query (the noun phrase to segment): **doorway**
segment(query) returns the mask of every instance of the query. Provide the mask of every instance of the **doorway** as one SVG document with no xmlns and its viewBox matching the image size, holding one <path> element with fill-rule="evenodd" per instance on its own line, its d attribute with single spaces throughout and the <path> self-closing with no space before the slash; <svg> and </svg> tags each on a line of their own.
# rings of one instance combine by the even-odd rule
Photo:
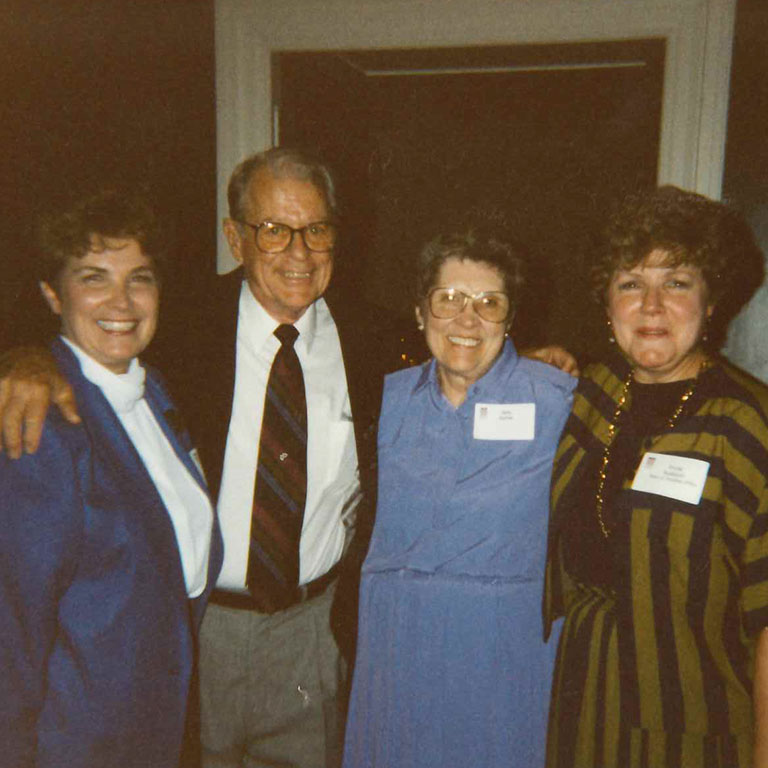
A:
<svg viewBox="0 0 768 768">
<path fill-rule="evenodd" d="M 342 203 L 344 240 L 338 275 L 352 301 L 356 296 L 406 318 L 412 317 L 413 259 L 420 246 L 437 233 L 456 228 L 470 208 L 492 208 L 503 213 L 519 239 L 528 244 L 531 254 L 527 300 L 519 310 L 512 336 L 519 345 L 555 342 L 567 346 L 583 361 L 603 351 L 594 339 L 607 339 L 603 311 L 592 299 L 586 259 L 612 201 L 631 189 L 656 183 L 664 76 L 665 40 L 649 39 L 623 42 L 372 51 L 282 52 L 272 54 L 276 143 L 305 146 L 319 152 L 336 170 Z"/>
</svg>

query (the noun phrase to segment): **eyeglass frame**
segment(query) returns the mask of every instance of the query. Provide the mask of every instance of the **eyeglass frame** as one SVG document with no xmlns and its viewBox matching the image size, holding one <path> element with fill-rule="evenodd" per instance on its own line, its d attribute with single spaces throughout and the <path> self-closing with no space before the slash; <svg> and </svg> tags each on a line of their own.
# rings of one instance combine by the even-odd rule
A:
<svg viewBox="0 0 768 768">
<path fill-rule="evenodd" d="M 471 298 L 473 311 L 483 320 L 496 324 L 500 324 L 510 321 L 514 314 L 514 306 L 507 292 L 503 291 L 482 291 L 475 294 L 469 294 L 459 289 L 448 286 L 435 286 L 429 290 L 426 296 L 426 301 L 430 314 L 437 319 L 452 319 L 459 316 L 466 308 L 468 302 Z M 432 307 L 432 297 L 435 292 L 441 290 L 449 290 L 461 295 L 463 298 L 463 302 L 459 310 L 453 315 L 446 317 L 441 317 L 435 314 Z M 509 304 L 507 312 L 504 318 L 500 320 L 493 320 L 483 317 L 482 313 L 476 308 L 475 303 L 486 296 L 495 294 L 502 295 L 508 300 Z"/>
<path fill-rule="evenodd" d="M 264 253 L 275 254 L 285 252 L 291 245 L 294 239 L 296 233 L 301 233 L 302 240 L 306 248 L 314 253 L 329 253 L 335 246 L 338 233 L 338 226 L 334 221 L 328 220 L 322 220 L 311 222 L 303 227 L 299 228 L 294 228 L 283 222 L 266 219 L 258 224 L 255 224 L 242 220 L 237 219 L 237 223 L 251 228 L 255 234 L 255 240 L 257 248 Z M 274 251 L 266 251 L 258 244 L 258 238 L 260 230 L 267 225 L 274 225 L 283 227 L 289 230 L 291 234 L 289 239 L 285 246 L 280 250 Z M 320 224 L 327 225 L 333 228 L 334 232 L 334 243 L 328 248 L 324 250 L 318 250 L 311 247 L 308 243 L 306 237 L 306 229 Z"/>
</svg>

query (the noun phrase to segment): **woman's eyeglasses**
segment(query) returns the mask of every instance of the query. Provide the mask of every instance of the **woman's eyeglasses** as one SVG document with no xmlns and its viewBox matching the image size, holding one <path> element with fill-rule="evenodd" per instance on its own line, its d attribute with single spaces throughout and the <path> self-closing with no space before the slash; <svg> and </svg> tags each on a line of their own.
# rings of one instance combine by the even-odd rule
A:
<svg viewBox="0 0 768 768">
<path fill-rule="evenodd" d="M 464 309 L 470 299 L 474 310 L 480 318 L 493 323 L 503 323 L 509 316 L 511 307 L 509 297 L 505 293 L 498 291 L 488 291 L 475 294 L 468 294 L 460 290 L 450 287 L 435 287 L 428 293 L 428 304 L 431 314 L 437 319 L 448 319 L 458 316 Z"/>
</svg>

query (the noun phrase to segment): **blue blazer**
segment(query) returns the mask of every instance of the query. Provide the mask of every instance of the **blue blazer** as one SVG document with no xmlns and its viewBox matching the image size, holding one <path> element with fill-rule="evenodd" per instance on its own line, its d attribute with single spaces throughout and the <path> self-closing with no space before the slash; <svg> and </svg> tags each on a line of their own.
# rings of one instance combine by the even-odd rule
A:
<svg viewBox="0 0 768 768">
<path fill-rule="evenodd" d="M 6 768 L 66 766 L 70 768 L 176 768 L 180 758 L 199 622 L 222 561 L 221 536 L 215 519 L 206 591 L 198 599 L 188 599 L 173 526 L 161 499 L 136 450 L 102 392 L 82 375 L 77 359 L 59 339 L 52 346 L 57 363 L 74 388 L 82 425 L 69 425 L 51 408 L 37 454 L 12 461 L 0 454 L 0 763 Z M 156 373 L 147 371 L 145 398 L 180 459 L 203 489 L 206 483 L 189 454 L 192 446 L 178 424 L 173 405 Z"/>
</svg>

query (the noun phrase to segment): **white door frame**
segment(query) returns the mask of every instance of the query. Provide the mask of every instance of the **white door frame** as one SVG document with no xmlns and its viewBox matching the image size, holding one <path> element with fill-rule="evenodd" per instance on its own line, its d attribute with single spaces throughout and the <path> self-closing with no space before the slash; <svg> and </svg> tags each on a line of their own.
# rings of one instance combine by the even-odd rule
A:
<svg viewBox="0 0 768 768">
<path fill-rule="evenodd" d="M 217 179 L 219 220 L 226 215 L 226 183 L 233 168 L 244 156 L 269 147 L 272 141 L 271 54 L 278 51 L 324 51 L 345 49 L 447 47 L 600 41 L 661 37 L 666 40 L 667 61 L 665 67 L 658 182 L 672 183 L 716 198 L 720 198 L 724 160 L 732 44 L 736 0 L 477 0 L 215 0 L 216 91 L 217 109 Z M 219 272 L 229 271 L 234 265 L 221 234 L 218 247 Z"/>
</svg>

